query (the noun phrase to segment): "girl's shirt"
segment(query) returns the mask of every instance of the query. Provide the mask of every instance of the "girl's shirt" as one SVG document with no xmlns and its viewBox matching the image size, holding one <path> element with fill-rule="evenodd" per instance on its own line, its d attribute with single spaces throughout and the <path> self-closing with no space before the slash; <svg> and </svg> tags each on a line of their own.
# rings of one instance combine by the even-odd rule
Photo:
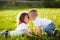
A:
<svg viewBox="0 0 60 40">
<path fill-rule="evenodd" d="M 26 25 L 28 24 L 22 23 L 15 29 L 17 30 L 13 31 L 10 31 L 10 36 L 19 36 L 20 34 L 24 34 L 24 30 L 27 30 L 25 29 L 29 30 L 28 26 Z"/>
</svg>

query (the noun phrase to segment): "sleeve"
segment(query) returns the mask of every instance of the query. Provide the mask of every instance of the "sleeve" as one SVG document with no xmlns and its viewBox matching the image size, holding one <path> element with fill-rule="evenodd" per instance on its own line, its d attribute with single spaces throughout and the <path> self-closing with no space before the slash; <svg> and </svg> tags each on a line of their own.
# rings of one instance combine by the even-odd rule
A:
<svg viewBox="0 0 60 40">
<path fill-rule="evenodd" d="M 22 30 L 28 29 L 28 26 L 24 24 L 22 26 Z"/>
<path fill-rule="evenodd" d="M 41 26 L 41 24 L 39 20 L 38 20 L 34 22 L 35 26 Z"/>
<path fill-rule="evenodd" d="M 17 28 L 15 31 L 19 32 L 25 29 L 29 29 L 28 28 L 26 25 L 26 24 L 23 23 L 18 27 Z"/>
<path fill-rule="evenodd" d="M 10 36 L 14 36 L 15 35 L 15 31 L 9 31 Z"/>
<path fill-rule="evenodd" d="M 24 30 L 30 31 L 29 30 L 29 29 L 27 25 L 25 24 L 23 24 L 21 30 L 23 34 L 25 33 Z"/>
</svg>

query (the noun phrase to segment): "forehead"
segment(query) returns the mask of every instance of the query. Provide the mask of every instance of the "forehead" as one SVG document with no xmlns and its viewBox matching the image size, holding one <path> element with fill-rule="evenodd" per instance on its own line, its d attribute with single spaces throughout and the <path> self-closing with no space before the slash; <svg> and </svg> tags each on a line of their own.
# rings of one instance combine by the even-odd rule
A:
<svg viewBox="0 0 60 40">
<path fill-rule="evenodd" d="M 25 17 L 28 17 L 28 15 L 25 15 Z"/>
<path fill-rule="evenodd" d="M 25 15 L 25 17 L 28 17 L 28 15 Z"/>
<path fill-rule="evenodd" d="M 35 12 L 30 12 L 29 15 L 37 15 L 39 13 Z"/>
</svg>

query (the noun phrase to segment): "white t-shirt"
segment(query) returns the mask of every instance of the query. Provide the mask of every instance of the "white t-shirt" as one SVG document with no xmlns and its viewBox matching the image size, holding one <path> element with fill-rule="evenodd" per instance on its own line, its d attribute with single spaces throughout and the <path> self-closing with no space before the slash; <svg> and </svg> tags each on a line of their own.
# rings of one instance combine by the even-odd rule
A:
<svg viewBox="0 0 60 40">
<path fill-rule="evenodd" d="M 24 23 L 21 23 L 16 29 L 15 31 L 10 31 L 10 36 L 19 36 L 20 34 L 24 34 L 24 30 L 27 29 L 29 30 L 28 26 Z"/>
<path fill-rule="evenodd" d="M 37 18 L 33 21 L 36 27 L 37 26 L 41 26 L 43 28 L 52 22 L 53 21 L 43 18 L 35 17 Z"/>
</svg>

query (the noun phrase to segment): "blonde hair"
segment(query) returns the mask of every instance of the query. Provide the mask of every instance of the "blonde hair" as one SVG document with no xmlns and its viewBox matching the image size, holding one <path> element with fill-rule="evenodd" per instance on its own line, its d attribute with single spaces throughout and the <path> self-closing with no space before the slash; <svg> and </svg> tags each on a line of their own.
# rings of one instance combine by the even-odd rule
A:
<svg viewBox="0 0 60 40">
<path fill-rule="evenodd" d="M 37 16 L 38 14 L 37 10 L 35 9 L 31 9 L 28 13 L 29 14 L 33 14 L 31 15 Z"/>
</svg>

